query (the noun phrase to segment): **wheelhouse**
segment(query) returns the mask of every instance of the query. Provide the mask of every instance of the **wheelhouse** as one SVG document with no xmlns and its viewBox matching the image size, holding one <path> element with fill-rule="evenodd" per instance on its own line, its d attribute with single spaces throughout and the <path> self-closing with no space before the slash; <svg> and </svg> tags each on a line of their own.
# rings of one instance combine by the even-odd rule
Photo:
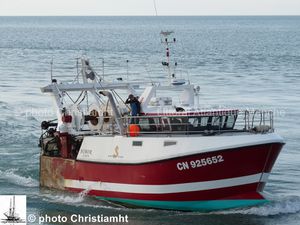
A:
<svg viewBox="0 0 300 225">
<path fill-rule="evenodd" d="M 153 133 L 193 134 L 206 134 L 219 132 L 233 131 L 235 126 L 236 121 L 238 117 L 238 110 L 227 110 L 225 111 L 198 112 L 190 113 L 164 114 L 146 114 L 142 116 L 136 118 L 136 125 L 138 125 L 142 134 Z"/>
</svg>

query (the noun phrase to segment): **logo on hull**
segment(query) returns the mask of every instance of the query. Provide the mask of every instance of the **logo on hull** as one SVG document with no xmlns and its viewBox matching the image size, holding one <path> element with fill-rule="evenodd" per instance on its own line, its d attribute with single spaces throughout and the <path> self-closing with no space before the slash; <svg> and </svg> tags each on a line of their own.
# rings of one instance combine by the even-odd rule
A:
<svg viewBox="0 0 300 225">
<path fill-rule="evenodd" d="M 120 150 L 118 145 L 114 148 L 113 153 L 112 155 L 108 155 L 108 157 L 115 158 L 123 158 L 123 156 L 120 156 Z"/>
</svg>

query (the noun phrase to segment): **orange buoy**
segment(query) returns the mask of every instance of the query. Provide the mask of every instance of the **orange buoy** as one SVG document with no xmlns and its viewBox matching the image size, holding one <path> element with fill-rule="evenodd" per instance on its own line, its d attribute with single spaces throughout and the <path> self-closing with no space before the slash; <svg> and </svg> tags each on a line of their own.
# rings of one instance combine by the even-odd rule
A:
<svg viewBox="0 0 300 225">
<path fill-rule="evenodd" d="M 140 127 L 138 125 L 134 124 L 130 124 L 128 128 L 129 136 L 132 137 L 137 137 L 139 135 L 140 131 Z"/>
</svg>

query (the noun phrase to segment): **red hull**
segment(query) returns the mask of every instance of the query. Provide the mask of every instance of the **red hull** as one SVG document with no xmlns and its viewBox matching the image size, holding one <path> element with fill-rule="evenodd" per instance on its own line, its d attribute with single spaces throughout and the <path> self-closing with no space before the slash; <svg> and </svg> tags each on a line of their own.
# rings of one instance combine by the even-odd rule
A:
<svg viewBox="0 0 300 225">
<path fill-rule="evenodd" d="M 81 182 L 88 181 L 136 185 L 166 185 L 199 182 L 216 181 L 248 176 L 255 174 L 261 174 L 270 172 L 282 147 L 282 143 L 267 144 L 205 153 L 143 164 L 112 164 L 84 162 L 54 157 L 50 157 L 42 156 L 41 163 L 41 185 L 51 187 L 78 192 L 84 189 L 79 187 L 75 188 L 66 186 L 65 180 L 76 180 Z M 260 179 L 256 182 L 239 185 L 228 186 L 221 188 L 211 188 L 205 190 L 170 193 L 129 193 L 125 191 L 89 190 L 89 194 L 109 198 L 133 199 L 138 200 L 180 201 L 216 200 L 223 199 L 261 199 L 263 198 L 259 193 L 263 191 L 265 181 Z M 224 161 L 218 163 L 200 167 L 179 170 L 177 165 L 186 162 L 195 161 L 204 158 L 208 158 L 217 155 L 221 155 Z"/>
</svg>

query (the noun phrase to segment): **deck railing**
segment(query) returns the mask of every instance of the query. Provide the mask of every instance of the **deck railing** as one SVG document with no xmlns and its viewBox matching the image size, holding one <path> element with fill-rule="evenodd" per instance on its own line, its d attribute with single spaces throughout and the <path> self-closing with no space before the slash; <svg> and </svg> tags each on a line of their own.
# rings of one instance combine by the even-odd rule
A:
<svg viewBox="0 0 300 225">
<path fill-rule="evenodd" d="M 246 110 L 244 111 L 220 112 L 200 114 L 173 115 L 158 115 L 128 116 L 122 117 L 123 127 L 125 134 L 130 136 L 141 135 L 169 135 L 191 135 L 196 134 L 209 135 L 213 135 L 231 132 L 242 132 L 263 133 L 274 132 L 273 111 L 252 110 L 254 111 Z M 111 126 L 106 126 L 106 133 L 119 133 L 113 121 Z M 115 120 L 110 117 L 99 117 L 100 120 L 110 118 L 110 122 Z"/>
</svg>

